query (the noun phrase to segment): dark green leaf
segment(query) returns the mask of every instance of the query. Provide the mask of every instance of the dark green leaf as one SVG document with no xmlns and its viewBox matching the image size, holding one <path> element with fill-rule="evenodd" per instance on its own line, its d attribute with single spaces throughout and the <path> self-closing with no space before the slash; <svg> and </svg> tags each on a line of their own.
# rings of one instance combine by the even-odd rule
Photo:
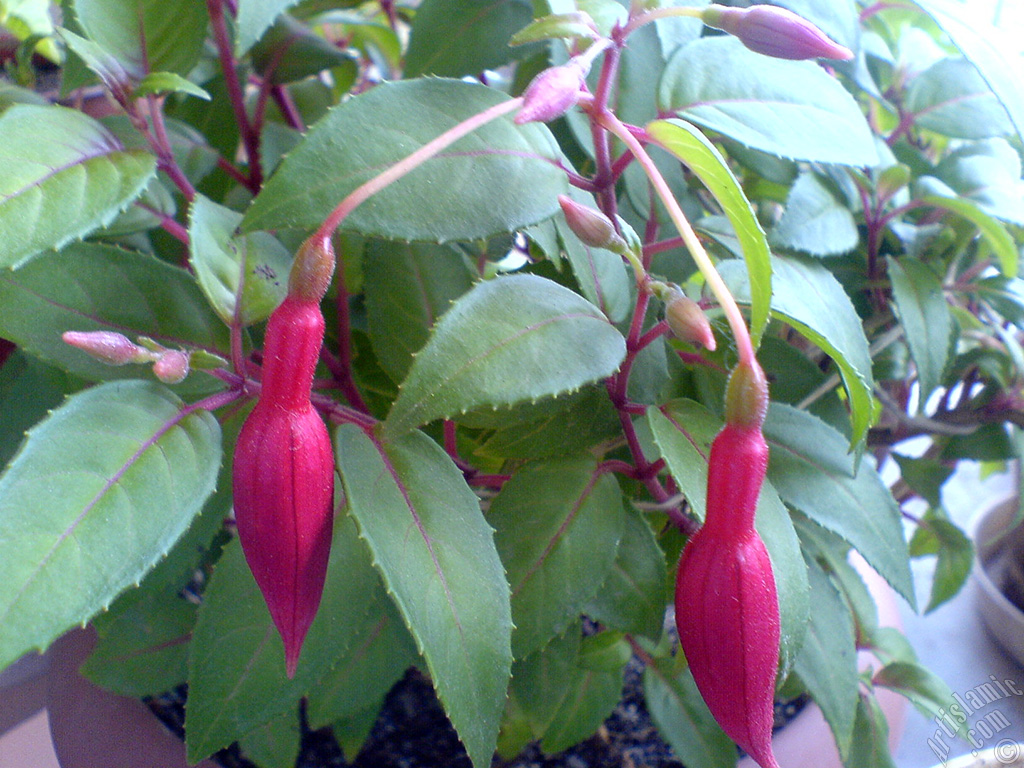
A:
<svg viewBox="0 0 1024 768">
<path fill-rule="evenodd" d="M 940 384 L 955 343 L 955 325 L 938 276 L 924 263 L 908 257 L 900 260 L 889 258 L 888 262 L 895 306 L 917 369 L 919 388 L 919 410 L 923 409 L 930 395 Z"/>
<path fill-rule="evenodd" d="M 508 588 L 491 530 L 480 511 L 477 497 L 466 485 L 461 473 L 444 451 L 421 432 L 412 432 L 383 444 L 353 426 L 344 424 L 336 431 L 336 454 L 347 500 L 387 586 L 421 650 L 448 715 L 477 768 L 491 764 L 512 661 L 510 643 L 512 628 Z"/>
<path fill-rule="evenodd" d="M 384 425 L 387 434 L 398 435 L 427 422 L 486 406 L 498 407 L 572 391 L 587 383 L 612 375 L 626 354 L 624 338 L 598 309 L 577 294 L 543 278 L 523 273 L 482 282 L 456 302 L 435 327 L 433 335 L 416 358 Z"/>
<path fill-rule="evenodd" d="M 912 556 L 933 555 L 937 557 L 930 598 L 924 613 L 929 613 L 956 595 L 963 586 L 973 566 L 974 548 L 971 541 L 962 530 L 952 523 L 944 513 L 934 510 L 923 517 L 910 542 L 910 552 Z"/>
<path fill-rule="evenodd" d="M 73 396 L 30 432 L 25 445 L 0 478 L 0 669 L 31 649 L 42 649 L 66 629 L 86 621 L 149 571 L 179 538 L 212 490 L 220 460 L 220 428 L 211 414 L 201 411 L 182 417 L 180 400 L 163 386 L 139 382 L 109 382 Z"/>
<path fill-rule="evenodd" d="M 784 405 L 772 404 L 764 429 L 771 451 L 768 476 L 784 501 L 807 515 L 821 525 L 837 533 L 859 550 L 864 557 L 912 606 L 915 602 L 906 542 L 903 535 L 899 508 L 889 491 L 869 461 L 861 460 L 854 476 L 849 475 L 852 465 L 843 436 L 810 414 Z"/>
<path fill-rule="evenodd" d="M 236 18 L 235 55 L 241 57 L 258 41 L 271 26 L 279 15 L 289 8 L 297 4 L 300 0 L 238 0 L 238 10 Z"/>
<path fill-rule="evenodd" d="M 888 744 L 889 728 L 886 716 L 874 695 L 862 693 L 859 698 L 850 753 L 844 764 L 856 768 L 896 768 Z"/>
<path fill-rule="evenodd" d="M 354 80 L 358 74 L 358 64 L 352 53 L 344 48 L 335 45 L 288 15 L 282 15 L 252 51 L 253 63 L 257 71 L 276 85 L 298 81 L 327 69 L 333 69 L 336 80 Z M 345 74 L 340 74 L 343 67 Z"/>
<path fill-rule="evenodd" d="M 13 456 L 29 428 L 46 417 L 47 413 L 60 404 L 64 397 L 82 386 L 82 382 L 58 369 L 47 365 L 20 351 L 15 351 L 0 367 L 0 413 L 4 414 L 0 422 L 0 467 L 4 467 Z"/>
<path fill-rule="evenodd" d="M 529 50 L 510 48 L 509 41 L 513 34 L 531 22 L 533 15 L 530 3 L 525 0 L 425 0 L 418 7 L 410 35 L 406 57 L 405 78 L 412 78 L 424 75 L 435 75 L 445 77 L 458 77 L 477 74 L 486 69 L 493 69 L 529 54 Z"/>
<path fill-rule="evenodd" d="M 941 503 L 941 488 L 953 473 L 953 468 L 945 465 L 934 459 L 908 457 L 895 452 L 890 454 L 899 466 L 901 476 L 914 492 L 922 496 L 931 507 L 939 507 Z"/>
<path fill-rule="evenodd" d="M 0 115 L 0 165 L 5 169 L 0 182 L 0 240 L 5 244 L 0 259 L 0 267 L 16 267 L 41 250 L 60 246 L 111 221 L 116 214 L 138 196 L 155 173 L 156 161 L 150 153 L 139 150 L 125 150 L 119 141 L 101 125 L 82 113 L 61 107 L 20 104 L 11 107 Z"/>
<path fill-rule="evenodd" d="M 854 215 L 826 179 L 812 171 L 803 171 L 790 190 L 782 216 L 771 232 L 771 240 L 774 245 L 801 251 L 817 256 L 828 256 L 846 253 L 856 248 L 861 240 Z"/>
<path fill-rule="evenodd" d="M 610 572 L 623 531 L 624 517 L 620 489 L 610 474 L 595 475 L 596 461 L 591 458 L 567 457 L 530 463 L 513 475 L 491 503 L 486 517 L 496 530 L 496 543 L 512 591 L 511 600 L 513 624 L 512 647 L 515 658 L 522 658 L 542 647 L 578 617 Z"/>
<path fill-rule="evenodd" d="M 299 756 L 302 734 L 302 729 L 297 712 L 292 709 L 276 717 L 248 734 L 240 740 L 239 745 L 246 757 L 256 762 L 262 768 L 294 768 Z"/>
<path fill-rule="evenodd" d="M 504 117 L 474 131 L 359 207 L 343 222 L 343 229 L 395 239 L 438 241 L 479 238 L 528 226 L 555 213 L 558 194 L 566 190 L 565 174 L 552 163 L 561 155 L 547 128 L 534 124 L 518 127 Z M 287 156 L 247 212 L 242 229 L 314 228 L 354 189 L 461 121 L 505 100 L 504 94 L 481 85 L 441 78 L 384 84 L 343 103 L 312 128 L 298 148 Z"/>
<path fill-rule="evenodd" d="M 878 159 L 872 135 L 859 107 L 847 91 L 815 63 L 775 59 L 747 50 L 737 39 L 728 36 L 702 38 L 681 48 L 669 61 L 659 86 L 658 107 L 756 149 L 788 158 L 861 166 L 874 166 Z"/>
</svg>

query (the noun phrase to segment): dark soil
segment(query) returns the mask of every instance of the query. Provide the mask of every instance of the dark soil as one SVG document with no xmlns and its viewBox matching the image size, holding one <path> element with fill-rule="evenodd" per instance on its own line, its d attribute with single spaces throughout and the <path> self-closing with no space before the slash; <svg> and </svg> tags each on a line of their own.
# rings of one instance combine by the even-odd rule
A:
<svg viewBox="0 0 1024 768">
<path fill-rule="evenodd" d="M 362 749 L 352 762 L 347 762 L 330 730 L 305 731 L 297 768 L 473 768 L 435 695 L 432 685 L 419 671 L 412 669 L 390 691 L 379 716 Z M 560 754 L 545 756 L 535 744 L 510 761 L 494 760 L 493 768 L 684 768 L 654 726 L 648 713 L 641 692 L 642 663 L 634 658 L 626 668 L 622 700 L 597 733 L 591 738 Z M 150 701 L 150 706 L 167 726 L 183 738 L 185 690 L 180 690 Z M 258 768 L 233 747 L 214 756 L 224 768 Z M 805 702 L 801 700 L 776 707 L 776 727 L 782 725 L 799 713 Z"/>
</svg>

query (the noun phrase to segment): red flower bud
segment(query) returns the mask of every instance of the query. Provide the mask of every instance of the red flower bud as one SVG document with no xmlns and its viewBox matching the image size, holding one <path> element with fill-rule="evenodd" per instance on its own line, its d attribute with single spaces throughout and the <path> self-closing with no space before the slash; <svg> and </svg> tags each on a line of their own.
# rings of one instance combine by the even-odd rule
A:
<svg viewBox="0 0 1024 768">
<path fill-rule="evenodd" d="M 570 230 L 585 244 L 592 247 L 605 249 L 621 254 L 627 247 L 626 243 L 616 231 L 612 222 L 605 214 L 594 208 L 578 203 L 566 195 L 559 195 L 558 200 Z"/>
<path fill-rule="evenodd" d="M 270 317 L 265 336 L 263 380 L 259 401 L 243 426 L 238 439 L 233 466 L 234 505 L 239 537 L 248 563 L 284 643 L 287 675 L 293 677 L 304 638 L 319 606 L 326 575 L 333 525 L 334 460 L 330 438 L 324 423 L 310 403 L 311 386 L 324 331 L 324 321 L 317 301 L 309 301 L 289 295 Z"/>
<path fill-rule="evenodd" d="M 707 489 L 707 512 L 704 525 L 688 542 L 680 558 L 675 597 L 676 621 L 680 643 L 702 697 L 721 728 L 763 768 L 778 768 L 771 747 L 775 679 L 779 656 L 780 623 L 777 593 L 770 558 L 753 525 L 757 500 L 767 467 L 768 449 L 759 425 L 726 424 L 712 444 Z"/>
<path fill-rule="evenodd" d="M 184 380 L 189 373 L 190 363 L 189 355 L 181 350 L 169 350 L 160 354 L 159 358 L 153 364 L 154 375 L 161 381 L 168 384 L 175 384 Z"/>
<path fill-rule="evenodd" d="M 132 342 L 126 337 L 120 333 L 105 331 L 96 331 L 88 332 L 68 331 L 62 334 L 63 341 L 68 344 L 84 351 L 96 359 L 111 365 L 122 365 L 135 362 L 147 362 L 154 359 L 155 355 L 148 350 Z"/>
<path fill-rule="evenodd" d="M 532 80 L 523 93 L 523 106 L 513 120 L 517 125 L 535 121 L 548 122 L 561 116 L 577 103 L 585 83 L 584 73 L 580 67 L 571 62 L 568 64 L 549 68 L 541 72 Z"/>
<path fill-rule="evenodd" d="M 704 10 L 701 17 L 705 24 L 724 31 L 736 37 L 748 48 L 758 53 L 778 58 L 795 60 L 821 58 L 847 60 L 853 58 L 853 53 L 847 48 L 833 41 L 816 25 L 787 9 L 772 5 L 762 4 L 743 9 L 711 5 Z"/>
<path fill-rule="evenodd" d="M 665 318 L 674 336 L 683 341 L 702 346 L 711 351 L 716 348 L 716 342 L 707 316 L 698 304 L 686 296 L 679 290 L 675 288 L 666 304 L 666 313 Z"/>
</svg>

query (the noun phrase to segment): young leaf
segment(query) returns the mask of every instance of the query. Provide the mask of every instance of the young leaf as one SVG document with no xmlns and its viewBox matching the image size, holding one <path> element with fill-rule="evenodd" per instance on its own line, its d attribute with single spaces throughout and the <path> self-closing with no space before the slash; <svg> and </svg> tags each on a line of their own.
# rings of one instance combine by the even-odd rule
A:
<svg viewBox="0 0 1024 768">
<path fill-rule="evenodd" d="M 979 205 L 963 197 L 941 196 L 932 194 L 921 197 L 921 202 L 932 207 L 944 209 L 974 224 L 988 244 L 997 258 L 1000 270 L 1005 277 L 1014 278 L 1018 273 L 1018 263 L 1016 245 L 1012 236 L 1004 224 L 984 211 Z"/>
<path fill-rule="evenodd" d="M 0 184 L 0 240 L 5 244 L 0 256 L 0 267 L 16 267 L 41 250 L 61 246 L 111 221 L 116 214 L 138 196 L 155 173 L 157 160 L 149 153 L 139 150 L 126 150 L 108 130 L 81 112 L 61 107 L 18 104 L 0 114 L 0 165 L 5 169 Z"/>
<path fill-rule="evenodd" d="M 643 677 L 644 695 L 650 713 L 661 734 L 672 747 L 677 756 L 689 768 L 734 768 L 737 758 L 736 747 L 715 722 L 699 693 L 689 671 L 677 672 L 673 659 L 664 659 L 646 667 Z"/>
<path fill-rule="evenodd" d="M 749 147 L 787 158 L 859 166 L 873 166 L 879 162 L 872 133 L 858 105 L 838 81 L 813 62 L 784 61 L 755 53 L 730 36 L 704 37 L 685 46 L 673 55 L 663 74 L 658 93 L 659 109 L 736 140 Z"/>
<path fill-rule="evenodd" d="M 889 728 L 886 716 L 874 695 L 861 693 L 858 701 L 854 731 L 850 752 L 844 764 L 861 768 L 896 768 L 888 743 Z"/>
<path fill-rule="evenodd" d="M 220 462 L 220 429 L 215 418 L 204 410 L 182 416 L 182 402 L 165 387 L 141 382 L 110 382 L 74 395 L 30 433 L 21 451 L 0 478 L 0 669 L 29 650 L 44 648 L 63 631 L 90 618 L 153 567 L 181 535 L 212 490 Z"/>
<path fill-rule="evenodd" d="M 358 207 L 344 222 L 343 229 L 399 240 L 443 241 L 486 237 L 534 224 L 557 211 L 557 195 L 566 190 L 565 174 L 555 165 L 561 154 L 547 128 L 536 124 L 517 127 L 508 119 L 499 119 L 480 128 Z M 285 158 L 245 215 L 243 231 L 284 227 L 315 228 L 348 193 L 453 126 L 506 98 L 502 93 L 478 84 L 442 79 L 423 79 L 382 84 L 334 108 L 308 132 L 300 145 Z"/>
<path fill-rule="evenodd" d="M 240 236 L 236 231 L 243 215 L 215 203 L 202 195 L 197 195 L 192 203 L 189 216 L 190 262 L 205 296 L 224 323 L 231 324 L 237 311 L 241 323 L 248 325 L 265 319 L 284 298 L 292 256 L 278 239 L 263 231 Z"/>
<path fill-rule="evenodd" d="M 966 714 L 959 721 L 953 720 L 952 713 L 947 712 L 954 701 L 953 693 L 948 685 L 936 675 L 918 664 L 900 661 L 896 661 L 888 664 L 874 674 L 872 681 L 873 685 L 889 688 L 904 695 L 925 718 L 938 722 L 943 719 L 952 724 L 964 737 L 966 734 Z"/>
<path fill-rule="evenodd" d="M 851 211 L 837 195 L 835 191 L 821 175 L 809 170 L 801 173 L 789 193 L 783 214 L 771 232 L 771 240 L 774 245 L 804 252 L 816 256 L 828 256 L 846 253 L 856 248 L 860 239 L 856 221 Z"/>
<path fill-rule="evenodd" d="M 805 259 L 772 257 L 773 273 L 772 313 L 790 324 L 832 357 L 838 367 L 849 398 L 852 430 L 851 445 L 856 445 L 863 441 L 873 420 L 873 387 L 871 357 L 860 319 L 849 298 L 832 273 L 818 262 Z M 737 261 L 725 261 L 718 267 L 723 277 L 740 301 L 749 301 L 750 292 L 744 272 Z"/>
<path fill-rule="evenodd" d="M 940 384 L 955 342 L 955 325 L 939 279 L 930 268 L 921 262 L 908 257 L 898 260 L 891 258 L 887 260 L 896 309 L 903 327 L 909 348 L 917 369 L 919 388 L 919 412 L 923 408 L 929 397 Z"/>
<path fill-rule="evenodd" d="M 342 425 L 336 432 L 336 454 L 347 500 L 384 580 L 422 652 L 445 710 L 477 768 L 489 765 L 494 751 L 511 667 L 511 617 L 508 588 L 491 530 L 480 511 L 478 499 L 465 483 L 461 472 L 439 446 L 418 430 L 382 444 L 353 425 Z"/>
<path fill-rule="evenodd" d="M 771 449 L 768 476 L 784 501 L 850 542 L 864 557 L 912 606 L 915 602 L 906 542 L 903 535 L 899 507 L 869 461 L 861 461 L 855 476 L 836 468 L 851 461 L 842 435 L 812 415 L 786 405 L 772 404 L 764 427 L 765 435 Z"/>
<path fill-rule="evenodd" d="M 857 654 L 854 629 L 848 605 L 828 577 L 814 560 L 807 558 L 807 562 L 812 602 L 815 608 L 810 614 L 810 623 L 804 644 L 796 658 L 793 669 L 822 711 L 832 731 L 841 754 L 846 755 L 850 748 L 856 714 L 858 681 Z"/>
<path fill-rule="evenodd" d="M 208 584 L 193 635 L 189 666 L 189 696 L 186 714 L 186 740 L 190 762 L 195 762 L 243 737 L 280 715 L 320 682 L 334 662 L 371 637 L 377 620 L 371 609 L 386 599 L 363 543 L 358 539 L 353 521 L 346 517 L 336 523 L 328 573 L 320 608 L 306 638 L 294 679 L 285 678 L 284 647 L 236 539 L 226 546 Z"/>
<path fill-rule="evenodd" d="M 939 510 L 933 510 L 925 515 L 910 542 L 910 556 L 937 555 L 930 598 L 924 613 L 929 613 L 956 595 L 962 587 L 971 571 L 974 558 L 974 548 L 971 540 Z"/>
<path fill-rule="evenodd" d="M 486 519 L 496 530 L 495 540 L 511 589 L 512 618 L 515 629 L 512 635 L 513 654 L 518 660 L 541 648 L 576 619 L 609 573 L 615 558 L 624 523 L 620 489 L 611 475 L 595 475 L 596 461 L 590 458 L 566 457 L 530 463 L 516 473 L 492 501 Z"/>
<path fill-rule="evenodd" d="M 143 97 L 147 95 L 157 95 L 171 93 L 181 93 L 197 97 L 206 101 L 211 101 L 211 96 L 205 90 L 180 75 L 170 72 L 151 72 L 140 81 L 135 93 L 135 97 Z"/>
<path fill-rule="evenodd" d="M 456 302 L 435 326 L 433 336 L 419 353 L 383 426 L 387 435 L 399 435 L 427 422 L 486 406 L 499 407 L 571 391 L 615 372 L 625 355 L 625 341 L 619 332 L 597 308 L 575 293 L 541 277 L 523 273 L 482 282 Z"/>
<path fill-rule="evenodd" d="M 657 143 L 688 166 L 702 181 L 722 207 L 741 245 L 747 268 L 752 307 L 751 333 L 755 340 L 759 339 L 767 323 L 770 299 L 772 294 L 772 271 L 768 246 L 764 233 L 743 191 L 722 155 L 701 132 L 688 123 L 680 120 L 655 121 L 647 126 L 647 131 Z"/>
</svg>

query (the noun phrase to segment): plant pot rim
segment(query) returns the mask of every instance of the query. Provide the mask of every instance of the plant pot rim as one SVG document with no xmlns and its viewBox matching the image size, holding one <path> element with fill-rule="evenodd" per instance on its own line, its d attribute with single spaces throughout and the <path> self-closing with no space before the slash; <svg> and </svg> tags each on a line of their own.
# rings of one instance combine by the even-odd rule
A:
<svg viewBox="0 0 1024 768">
<path fill-rule="evenodd" d="M 976 753 L 970 753 L 933 766 L 933 768 L 1024 768 L 1024 744 L 1006 740 L 995 746 Z"/>
<path fill-rule="evenodd" d="M 1004 530 L 1016 513 L 1017 498 L 1012 495 L 996 503 L 979 515 L 974 531 L 975 549 L 975 560 L 972 576 L 978 594 L 978 610 L 987 629 L 999 646 L 1020 666 L 1024 667 L 1024 613 L 1006 597 L 990 576 L 987 561 L 995 550 L 995 541 L 1000 531 Z"/>
</svg>

